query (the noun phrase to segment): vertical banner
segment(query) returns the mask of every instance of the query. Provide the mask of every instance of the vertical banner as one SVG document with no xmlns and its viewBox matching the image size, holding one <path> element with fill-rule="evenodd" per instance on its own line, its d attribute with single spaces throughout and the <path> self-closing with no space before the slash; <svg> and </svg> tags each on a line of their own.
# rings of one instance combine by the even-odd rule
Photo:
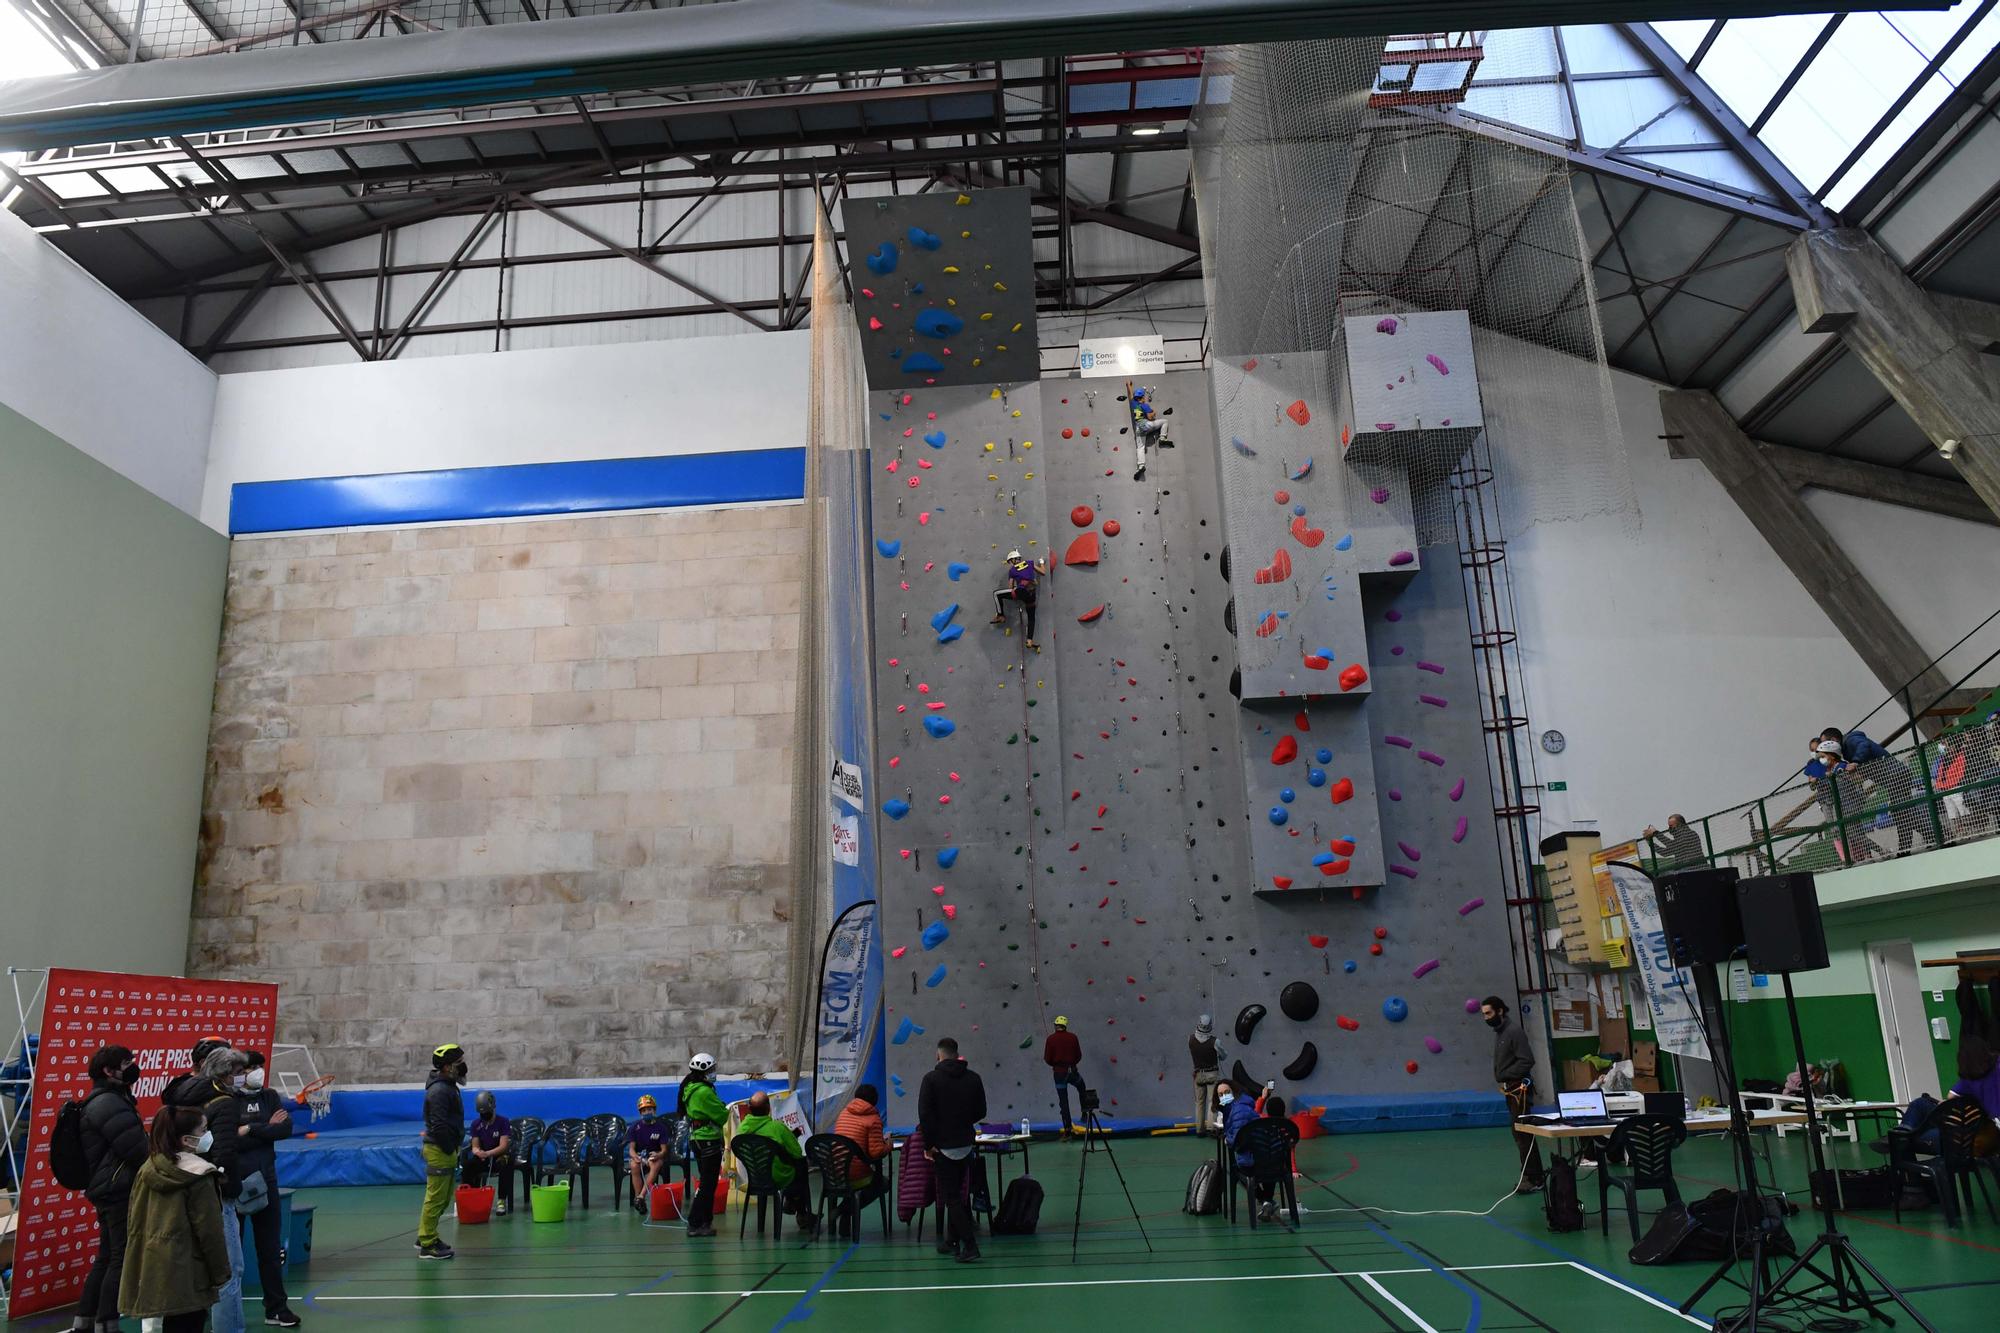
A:
<svg viewBox="0 0 2000 1333">
<path fill-rule="evenodd" d="M 1707 1060 L 1711 1057 L 1700 1028 L 1692 980 L 1685 968 L 1675 968 L 1661 919 L 1655 887 L 1649 875 L 1629 860 L 1637 855 L 1636 845 L 1629 843 L 1601 850 L 1592 857 L 1592 871 L 1601 883 L 1608 881 L 1626 917 L 1635 962 L 1650 1011 L 1659 1047 L 1672 1053 Z"/>
<path fill-rule="evenodd" d="M 873 966 L 876 903 L 871 899 L 851 906 L 835 921 L 823 950 L 819 978 L 817 1031 L 813 1080 L 813 1125 L 828 1126 L 862 1079 L 881 1008 L 880 966 Z"/>
<path fill-rule="evenodd" d="M 21 1195 L 22 1205 L 9 1316 L 10 1320 L 76 1302 L 97 1248 L 95 1212 L 82 1193 L 67 1190 L 55 1182 L 49 1158 L 50 1137 L 62 1104 L 89 1092 L 88 1061 L 102 1046 L 116 1044 L 134 1050 L 142 1072 L 136 1092 L 140 1114 L 149 1125 L 167 1082 L 190 1069 L 190 1048 L 203 1037 L 221 1037 L 235 1045 L 269 1052 L 274 1034 L 278 987 L 265 983 L 216 981 L 51 969 L 44 1003 L 39 1060 L 34 1073 L 29 1139 Z"/>
</svg>

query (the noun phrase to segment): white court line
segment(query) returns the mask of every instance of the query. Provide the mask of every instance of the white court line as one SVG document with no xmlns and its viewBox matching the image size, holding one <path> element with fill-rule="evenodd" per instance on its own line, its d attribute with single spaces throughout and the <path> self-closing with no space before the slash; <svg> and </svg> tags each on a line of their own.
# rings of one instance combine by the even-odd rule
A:
<svg viewBox="0 0 2000 1333">
<path fill-rule="evenodd" d="M 699 1290 L 648 1290 L 628 1292 L 564 1292 L 379 1295 L 317 1295 L 311 1303 L 360 1302 L 590 1299 L 629 1296 L 639 1298 L 757 1297 L 806 1295 L 811 1288 L 763 1288 L 752 1291 L 733 1289 Z M 1427 1274 L 1439 1271 L 1428 1266 L 1387 1270 L 1315 1271 L 1295 1274 L 1198 1276 L 1074 1280 L 1039 1283 L 1040 1288 L 1232 1283 Z M 1018 1281 L 968 1284 L 891 1285 L 859 1287 L 827 1287 L 813 1294 L 817 1297 L 853 1294 L 890 1294 L 947 1291 L 1019 1290 Z M 1459 1272 L 1576 1267 L 1569 1261 L 1542 1262 L 1449 1267 L 1442 1271 Z"/>
<path fill-rule="evenodd" d="M 1440 1333 L 1437 1329 L 1419 1316 L 1407 1305 L 1391 1293 L 1370 1273 L 1359 1274 L 1364 1282 L 1416 1324 L 1421 1333 Z M 1405 1270 L 1427 1272 L 1432 1270 Z"/>
<path fill-rule="evenodd" d="M 1600 1272 L 1584 1264 L 1573 1262 L 1570 1266 L 1615 1288 L 1622 1290 L 1655 1307 L 1675 1316 L 1696 1327 L 1706 1329 L 1712 1327 L 1708 1322 L 1683 1313 L 1676 1307 L 1624 1283 L 1605 1273 Z"/>
</svg>

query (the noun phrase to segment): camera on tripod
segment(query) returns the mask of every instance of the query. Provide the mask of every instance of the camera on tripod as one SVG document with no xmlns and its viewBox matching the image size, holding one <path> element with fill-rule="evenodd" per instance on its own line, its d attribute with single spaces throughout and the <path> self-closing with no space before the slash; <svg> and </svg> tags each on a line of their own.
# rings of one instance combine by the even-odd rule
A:
<svg viewBox="0 0 2000 1333">
<path fill-rule="evenodd" d="M 1098 1090 L 1085 1088 L 1081 1093 L 1081 1110 L 1085 1113 L 1099 1112 L 1101 1104 Z"/>
</svg>

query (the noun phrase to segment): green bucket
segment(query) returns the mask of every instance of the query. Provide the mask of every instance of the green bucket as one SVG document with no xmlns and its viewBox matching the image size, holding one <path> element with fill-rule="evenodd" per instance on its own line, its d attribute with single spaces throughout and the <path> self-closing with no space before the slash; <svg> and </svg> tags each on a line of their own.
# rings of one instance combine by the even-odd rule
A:
<svg viewBox="0 0 2000 1333">
<path fill-rule="evenodd" d="M 530 1198 L 532 1220 L 537 1223 L 565 1221 L 570 1194 L 570 1186 L 566 1182 L 562 1184 L 530 1187 Z"/>
</svg>

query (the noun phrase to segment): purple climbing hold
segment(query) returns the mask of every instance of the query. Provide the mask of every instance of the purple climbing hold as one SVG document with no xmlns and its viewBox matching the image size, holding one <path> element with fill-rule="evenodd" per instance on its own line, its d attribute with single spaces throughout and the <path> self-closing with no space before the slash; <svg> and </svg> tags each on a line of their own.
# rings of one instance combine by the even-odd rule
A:
<svg viewBox="0 0 2000 1333">
<path fill-rule="evenodd" d="M 878 551 L 882 557 L 892 559 L 897 557 L 901 551 L 901 539 L 877 539 L 876 544 Z"/>
<path fill-rule="evenodd" d="M 1425 1037 L 1424 1043 L 1427 1050 L 1434 1055 L 1442 1053 L 1444 1048 L 1441 1042 L 1434 1037 Z"/>
<path fill-rule="evenodd" d="M 1451 839 L 1455 843 L 1462 843 L 1468 830 L 1468 820 L 1462 816 L 1456 819 Z"/>
<path fill-rule="evenodd" d="M 1437 766 L 1443 766 L 1445 761 L 1442 756 L 1427 750 L 1417 750 L 1418 757 L 1422 760 Z"/>
<path fill-rule="evenodd" d="M 1399 864 L 1392 864 L 1390 868 L 1391 872 L 1413 880 L 1419 877 L 1418 872 L 1413 868 Z"/>
<path fill-rule="evenodd" d="M 1400 735 L 1390 734 L 1383 737 L 1385 744 L 1400 748 L 1411 749 L 1414 745 L 1413 741 Z"/>
<path fill-rule="evenodd" d="M 1398 841 L 1397 845 L 1407 859 L 1412 862 L 1420 862 L 1422 858 L 1419 850 L 1414 848 L 1407 842 Z"/>
<path fill-rule="evenodd" d="M 1399 802 L 1402 800 L 1402 791 L 1398 788 L 1393 787 L 1388 790 L 1387 794 L 1392 801 Z"/>
<path fill-rule="evenodd" d="M 1440 966 L 1440 960 L 1434 958 L 1419 965 L 1412 972 L 1413 978 L 1420 979 Z"/>
<path fill-rule="evenodd" d="M 1481 1006 L 1480 1001 L 1475 998 L 1468 997 L 1464 1002 L 1464 1009 L 1468 1014 L 1472 1014 L 1480 1012 Z"/>
<path fill-rule="evenodd" d="M 1418 669 L 1441 675 L 1445 674 L 1445 669 L 1442 665 L 1420 659 L 1417 664 Z"/>
<path fill-rule="evenodd" d="M 1393 336 L 1399 327 L 1398 321 L 1393 316 L 1384 316 L 1375 327 L 1377 332 Z"/>
<path fill-rule="evenodd" d="M 1458 910 L 1458 914 L 1463 917 L 1485 905 L 1485 898 L 1477 897 L 1467 901 Z"/>
<path fill-rule="evenodd" d="M 1415 557 L 1412 552 L 1405 550 L 1400 550 L 1390 555 L 1387 562 L 1392 567 L 1400 567 L 1413 564 Z"/>
<path fill-rule="evenodd" d="M 1441 375 L 1447 375 L 1451 373 L 1447 364 L 1436 354 L 1426 354 L 1425 360 Z"/>
<path fill-rule="evenodd" d="M 1399 622 L 1403 619 L 1403 613 L 1398 609 L 1392 608 L 1385 612 L 1384 619 L 1392 623 Z"/>
<path fill-rule="evenodd" d="M 1392 656 L 1403 656 L 1406 650 L 1403 645 L 1393 645 L 1390 651 Z"/>
<path fill-rule="evenodd" d="M 1390 496 L 1390 492 L 1387 487 L 1377 486 L 1371 489 L 1370 496 L 1371 500 L 1378 505 L 1386 503 Z"/>
<path fill-rule="evenodd" d="M 935 988 L 945 979 L 948 969 L 946 964 L 939 964 L 931 974 L 925 979 L 924 985 L 928 988 Z"/>
<path fill-rule="evenodd" d="M 1379 432 L 1392 432 L 1396 430 L 1396 423 L 1392 422 L 1375 422 L 1375 429 Z"/>
<path fill-rule="evenodd" d="M 1451 801 L 1456 802 L 1461 799 L 1465 788 L 1465 780 L 1461 777 L 1448 792 L 1448 796 Z"/>
<path fill-rule="evenodd" d="M 1420 694 L 1419 699 L 1422 703 L 1439 708 L 1444 708 L 1448 706 L 1448 702 L 1445 698 L 1429 694 Z"/>
</svg>

